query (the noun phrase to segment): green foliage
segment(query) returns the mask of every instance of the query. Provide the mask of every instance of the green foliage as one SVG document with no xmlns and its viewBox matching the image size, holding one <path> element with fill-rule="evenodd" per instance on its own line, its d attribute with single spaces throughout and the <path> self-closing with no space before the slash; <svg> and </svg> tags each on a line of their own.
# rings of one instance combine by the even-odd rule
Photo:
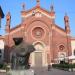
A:
<svg viewBox="0 0 75 75">
<path fill-rule="evenodd" d="M 53 64 L 52 67 L 55 68 L 66 70 L 68 70 L 70 68 L 75 68 L 75 64 Z"/>
<path fill-rule="evenodd" d="M 0 63 L 0 69 L 6 69 L 7 65 L 8 64 L 3 63 Z"/>
<path fill-rule="evenodd" d="M 0 70 L 3 66 L 3 64 L 0 64 Z"/>
</svg>

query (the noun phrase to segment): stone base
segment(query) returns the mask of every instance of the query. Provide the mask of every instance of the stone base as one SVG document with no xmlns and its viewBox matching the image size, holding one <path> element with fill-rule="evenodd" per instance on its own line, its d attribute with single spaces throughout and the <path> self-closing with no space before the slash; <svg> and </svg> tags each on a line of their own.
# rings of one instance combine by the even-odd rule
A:
<svg viewBox="0 0 75 75">
<path fill-rule="evenodd" d="M 26 70 L 12 70 L 8 71 L 6 75 L 34 75 L 34 70 L 30 69 Z"/>
</svg>

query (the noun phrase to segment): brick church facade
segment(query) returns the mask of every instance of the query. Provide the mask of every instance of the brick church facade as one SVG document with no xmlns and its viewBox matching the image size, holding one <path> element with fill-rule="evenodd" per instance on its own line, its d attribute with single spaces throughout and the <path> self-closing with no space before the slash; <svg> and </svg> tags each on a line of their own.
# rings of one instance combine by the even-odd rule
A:
<svg viewBox="0 0 75 75">
<path fill-rule="evenodd" d="M 32 53 L 30 57 L 30 61 L 29 61 L 32 67 L 33 66 L 46 66 L 51 63 L 59 63 L 62 59 L 63 58 L 67 56 L 70 56 L 72 54 L 71 47 L 71 38 L 70 33 L 69 18 L 67 15 L 67 13 L 64 17 L 65 29 L 62 28 L 58 26 L 55 22 L 55 13 L 53 5 L 51 5 L 51 7 L 50 11 L 48 11 L 40 7 L 40 2 L 41 1 L 37 0 L 37 5 L 33 8 L 29 10 L 25 10 L 25 7 L 23 3 L 23 10 L 21 11 L 21 15 L 22 19 L 21 24 L 20 24 L 13 28 L 10 28 L 11 17 L 10 13 L 7 13 L 6 18 L 6 34 L 4 36 L 0 36 L 0 39 L 4 39 L 3 40 L 5 44 L 4 54 L 5 60 L 6 61 L 8 62 L 9 60 L 10 51 L 11 51 L 10 49 L 14 44 L 13 38 L 16 37 L 23 37 L 24 41 L 28 41 L 26 42 L 33 44 L 36 50 L 36 51 Z"/>
</svg>

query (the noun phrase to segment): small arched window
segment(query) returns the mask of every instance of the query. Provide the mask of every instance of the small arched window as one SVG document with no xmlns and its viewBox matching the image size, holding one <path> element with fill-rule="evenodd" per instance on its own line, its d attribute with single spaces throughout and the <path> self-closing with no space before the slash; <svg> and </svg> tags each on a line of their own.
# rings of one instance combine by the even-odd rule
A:
<svg viewBox="0 0 75 75">
<path fill-rule="evenodd" d="M 75 48 L 74 50 L 74 57 L 75 55 Z"/>
</svg>

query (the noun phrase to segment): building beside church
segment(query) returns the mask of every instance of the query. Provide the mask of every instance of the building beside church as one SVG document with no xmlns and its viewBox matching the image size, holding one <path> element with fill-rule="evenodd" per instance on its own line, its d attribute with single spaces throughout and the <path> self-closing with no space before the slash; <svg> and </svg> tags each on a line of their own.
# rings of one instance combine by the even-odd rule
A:
<svg viewBox="0 0 75 75">
<path fill-rule="evenodd" d="M 2 36 L 0 34 L 0 62 L 1 64 L 4 59 L 4 42 Z M 1 27 L 1 19 L 4 18 L 4 14 L 0 5 L 0 29 Z"/>
<path fill-rule="evenodd" d="M 10 28 L 11 22 L 10 24 L 12 16 L 11 17 L 10 12 L 7 13 L 6 18 L 6 30 L 5 28 L 6 34 L 4 36 L 0 36 L 0 40 L 3 40 L 4 42 L 4 49 L 5 47 L 4 54 L 4 58 L 6 62 L 9 62 L 10 49 L 14 44 L 13 38 L 16 37 L 23 37 L 24 41 L 26 41 L 34 45 L 34 46 L 36 50 L 36 51 L 31 54 L 30 58 L 30 62 L 31 66 L 46 66 L 51 63 L 59 63 L 63 60 L 61 59 L 64 58 L 68 56 L 72 55 L 71 40 L 72 39 L 70 35 L 70 31 L 69 18 L 67 14 L 65 14 L 64 19 L 63 18 L 64 22 L 65 29 L 64 29 L 60 27 L 55 23 L 55 18 L 56 20 L 55 15 L 56 15 L 54 9 L 53 5 L 51 5 L 51 7 L 50 11 L 44 10 L 46 9 L 41 8 L 40 3 L 40 2 L 41 1 L 37 0 L 37 5 L 31 9 L 29 10 L 25 10 L 25 7 L 23 3 L 23 10 L 21 12 L 21 17 L 22 19 L 21 24 L 20 24 L 13 28 Z"/>
<path fill-rule="evenodd" d="M 71 37 L 71 44 L 72 52 L 72 56 L 75 57 L 75 37 Z M 75 63 L 75 60 L 72 60 L 72 63 Z"/>
</svg>

